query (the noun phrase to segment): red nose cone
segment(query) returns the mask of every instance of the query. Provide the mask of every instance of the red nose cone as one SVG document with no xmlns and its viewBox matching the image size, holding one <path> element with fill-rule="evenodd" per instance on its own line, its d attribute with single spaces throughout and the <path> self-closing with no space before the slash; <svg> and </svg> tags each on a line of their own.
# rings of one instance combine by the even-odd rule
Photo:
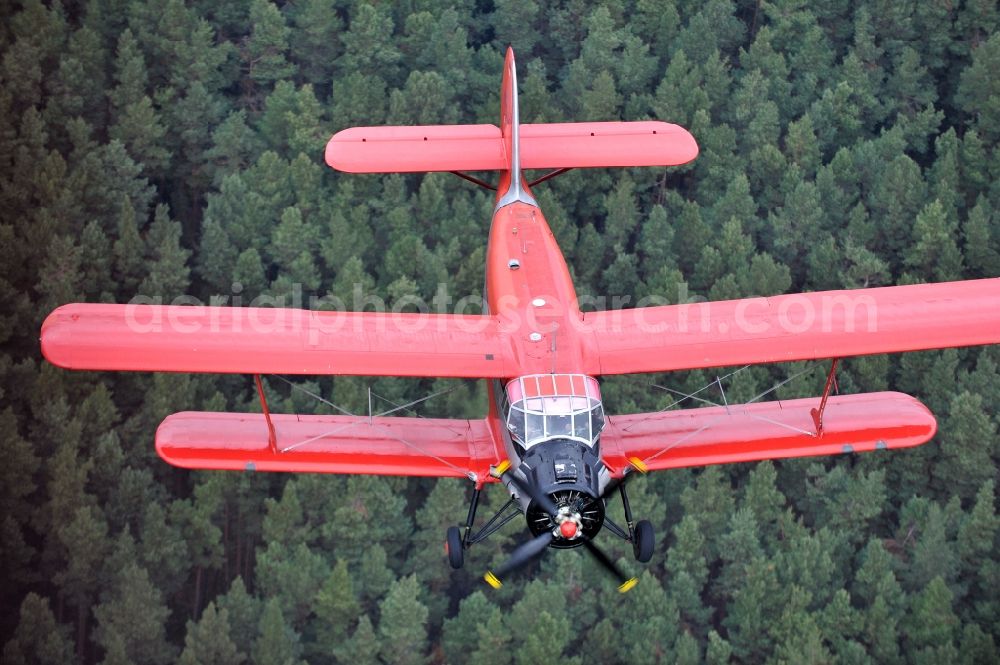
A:
<svg viewBox="0 0 1000 665">
<path fill-rule="evenodd" d="M 577 531 L 577 526 L 575 522 L 567 520 L 561 523 L 560 527 L 560 531 L 562 536 L 567 539 L 571 539 L 576 535 Z"/>
</svg>

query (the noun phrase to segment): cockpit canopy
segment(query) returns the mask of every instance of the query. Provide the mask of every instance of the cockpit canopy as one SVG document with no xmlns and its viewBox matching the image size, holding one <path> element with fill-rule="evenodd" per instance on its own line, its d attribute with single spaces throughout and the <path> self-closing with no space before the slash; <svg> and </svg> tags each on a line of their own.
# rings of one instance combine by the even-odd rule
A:
<svg viewBox="0 0 1000 665">
<path fill-rule="evenodd" d="M 507 407 L 506 424 L 513 438 L 526 448 L 552 438 L 567 438 L 577 440 L 588 445 L 593 445 L 605 424 L 598 383 L 594 378 L 580 374 L 541 374 L 523 376 L 509 382 L 506 387 Z"/>
</svg>

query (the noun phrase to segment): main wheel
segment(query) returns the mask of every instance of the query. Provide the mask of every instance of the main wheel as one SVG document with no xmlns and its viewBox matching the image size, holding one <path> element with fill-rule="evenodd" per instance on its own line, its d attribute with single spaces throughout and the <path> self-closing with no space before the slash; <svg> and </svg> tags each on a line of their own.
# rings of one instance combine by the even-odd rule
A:
<svg viewBox="0 0 1000 665">
<path fill-rule="evenodd" d="M 462 568 L 464 561 L 464 552 L 463 541 L 460 529 L 456 526 L 448 527 L 446 542 L 446 550 L 449 562 L 453 569 L 458 569 Z"/>
<path fill-rule="evenodd" d="M 655 539 L 653 529 L 651 523 L 647 520 L 640 520 L 636 525 L 635 529 L 633 546 L 635 558 L 640 562 L 645 563 L 651 559 L 655 545 Z"/>
</svg>

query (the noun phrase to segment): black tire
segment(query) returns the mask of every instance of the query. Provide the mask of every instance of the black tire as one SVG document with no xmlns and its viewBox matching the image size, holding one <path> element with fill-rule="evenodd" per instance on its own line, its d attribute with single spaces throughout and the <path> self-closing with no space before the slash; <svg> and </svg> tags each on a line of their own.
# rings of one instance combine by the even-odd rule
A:
<svg viewBox="0 0 1000 665">
<path fill-rule="evenodd" d="M 459 569 L 463 567 L 464 559 L 464 552 L 463 541 L 460 529 L 456 526 L 448 527 L 446 542 L 446 550 L 450 564 L 453 569 Z"/>
<path fill-rule="evenodd" d="M 633 546 L 635 558 L 642 563 L 646 563 L 651 559 L 655 545 L 655 539 L 652 524 L 647 520 L 640 520 L 636 525 L 634 535 L 635 539 Z"/>
</svg>

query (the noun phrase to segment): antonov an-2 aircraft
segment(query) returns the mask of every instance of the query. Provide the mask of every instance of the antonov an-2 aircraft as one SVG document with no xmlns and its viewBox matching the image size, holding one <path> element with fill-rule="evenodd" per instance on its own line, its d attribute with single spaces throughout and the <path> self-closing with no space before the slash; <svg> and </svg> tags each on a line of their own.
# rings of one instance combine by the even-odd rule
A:
<svg viewBox="0 0 1000 665">
<path fill-rule="evenodd" d="M 896 392 L 831 396 L 836 360 L 850 356 L 999 343 L 1000 339 L 1000 278 L 784 296 L 582 313 L 567 265 L 530 187 L 571 168 L 681 165 L 698 156 L 696 140 L 680 126 L 657 121 L 519 124 L 514 54 L 507 50 L 501 93 L 500 125 L 361 127 L 338 132 L 326 145 L 326 162 L 335 169 L 356 173 L 448 171 L 497 191 L 486 256 L 485 315 L 309 311 L 293 309 L 95 304 L 67 304 L 53 311 L 42 326 L 41 345 L 46 359 L 61 367 L 80 370 L 240 373 L 255 375 L 263 413 L 182 412 L 167 417 L 156 431 L 156 450 L 165 461 L 184 468 L 455 477 L 469 478 L 475 487 L 465 527 L 447 530 L 447 552 L 452 567 L 462 566 L 464 551 L 522 512 L 532 535 L 503 566 L 484 575 L 497 588 L 503 577 L 547 549 L 583 546 L 619 581 L 623 593 L 636 585 L 593 541 L 603 527 L 632 543 L 636 559 L 648 562 L 655 541 L 649 521 L 634 522 L 623 482 L 632 472 L 909 447 L 925 443 L 936 433 L 936 419 L 916 398 Z M 260 375 L 269 374 L 476 378 L 488 381 L 490 412 L 482 419 L 435 419 L 381 415 L 284 415 L 269 412 Z M 820 397 L 624 415 L 606 414 L 597 377 L 801 360 L 830 359 L 831 369 Z M 475 534 L 473 526 L 481 488 L 497 480 L 507 486 L 512 500 Z M 615 490 L 624 502 L 624 527 L 605 516 L 605 503 Z M 495 187 L 467 172 L 499 171 Z M 530 183 L 524 170 L 552 170 Z"/>
</svg>

